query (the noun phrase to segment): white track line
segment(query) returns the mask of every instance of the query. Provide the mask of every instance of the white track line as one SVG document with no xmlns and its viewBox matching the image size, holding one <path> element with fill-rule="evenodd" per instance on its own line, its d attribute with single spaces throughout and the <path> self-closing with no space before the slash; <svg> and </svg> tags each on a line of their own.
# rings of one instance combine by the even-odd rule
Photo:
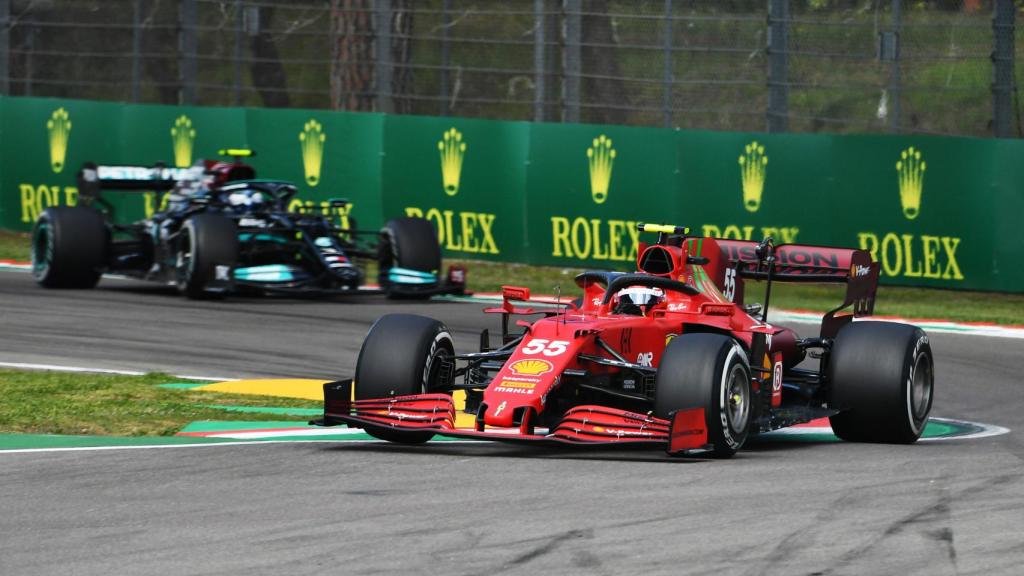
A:
<svg viewBox="0 0 1024 576">
<path fill-rule="evenodd" d="M 0 367 L 15 368 L 31 370 L 51 371 L 81 373 L 109 374 L 135 376 L 142 376 L 152 372 L 139 371 L 135 370 L 114 369 L 46 364 L 6 362 L 0 361 Z M 171 375 L 176 378 L 217 382 L 228 381 L 236 381 L 240 378 L 230 378 L 207 376 L 185 375 Z"/>
</svg>

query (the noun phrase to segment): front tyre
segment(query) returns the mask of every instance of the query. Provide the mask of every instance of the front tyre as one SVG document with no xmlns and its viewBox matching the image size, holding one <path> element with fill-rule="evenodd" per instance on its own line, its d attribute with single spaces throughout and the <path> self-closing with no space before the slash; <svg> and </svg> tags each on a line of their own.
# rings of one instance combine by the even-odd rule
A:
<svg viewBox="0 0 1024 576">
<path fill-rule="evenodd" d="M 95 209 L 83 206 L 47 208 L 39 217 L 33 229 L 31 250 L 33 275 L 37 283 L 48 288 L 94 288 L 98 282 L 105 266 L 110 239 L 110 235 L 102 215 Z"/>
<path fill-rule="evenodd" d="M 733 456 L 742 446 L 748 437 L 751 426 L 753 403 L 751 389 L 751 374 L 746 354 L 733 339 L 720 334 L 697 333 L 681 335 L 673 339 L 666 348 L 656 375 L 654 411 L 657 417 L 669 419 L 672 413 L 680 409 L 703 408 L 705 412 L 705 423 L 714 458 L 726 458 Z"/>
<path fill-rule="evenodd" d="M 422 218 L 404 217 L 388 220 L 381 231 L 381 241 L 378 253 L 378 263 L 381 276 L 381 285 L 390 286 L 388 294 L 390 298 L 415 299 L 428 299 L 431 293 L 416 291 L 421 285 L 411 284 L 392 283 L 388 271 L 392 268 L 404 269 L 436 276 L 441 272 L 441 252 L 436 231 L 430 221 Z"/>
<path fill-rule="evenodd" d="M 833 431 L 839 438 L 849 441 L 908 444 L 915 442 L 921 435 L 927 423 L 932 404 L 934 381 L 933 358 L 928 337 L 919 327 L 887 322 L 855 322 L 842 328 L 834 341 L 826 372 L 831 388 L 830 406 L 842 411 L 829 418 Z"/>
<path fill-rule="evenodd" d="M 222 215 L 213 213 L 200 213 L 184 221 L 177 240 L 176 261 L 175 269 L 178 291 L 192 299 L 199 299 L 209 296 L 211 285 L 220 284 L 226 286 L 230 285 L 230 271 L 238 259 L 239 247 L 237 226 L 234 221 Z"/>
<path fill-rule="evenodd" d="M 439 321 L 421 316 L 406 314 L 389 314 L 378 319 L 371 328 L 362 346 L 357 362 L 355 381 L 355 400 L 362 400 L 421 394 L 431 392 L 449 392 L 453 377 L 454 359 L 454 344 L 448 328 Z M 400 443 L 417 444 L 426 442 L 434 436 L 433 432 L 416 432 L 367 429 L 367 433 L 380 439 Z"/>
</svg>

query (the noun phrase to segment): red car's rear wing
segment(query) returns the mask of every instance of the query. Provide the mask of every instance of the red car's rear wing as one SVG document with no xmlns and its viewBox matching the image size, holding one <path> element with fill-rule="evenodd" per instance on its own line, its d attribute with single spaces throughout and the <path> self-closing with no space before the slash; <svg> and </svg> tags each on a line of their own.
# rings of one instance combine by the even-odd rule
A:
<svg viewBox="0 0 1024 576">
<path fill-rule="evenodd" d="M 864 250 L 793 244 L 776 246 L 772 281 L 818 283 L 846 283 L 847 289 L 843 303 L 823 316 L 821 337 L 833 337 L 844 324 L 856 317 L 871 316 L 873 310 L 879 275 L 879 264 L 872 261 L 869 253 Z M 736 270 L 735 276 L 737 301 L 742 303 L 743 279 L 767 280 L 767 267 L 760 262 L 756 254 L 757 242 L 717 239 L 717 243 L 727 267 Z M 852 305 L 852 313 L 836 314 Z"/>
</svg>

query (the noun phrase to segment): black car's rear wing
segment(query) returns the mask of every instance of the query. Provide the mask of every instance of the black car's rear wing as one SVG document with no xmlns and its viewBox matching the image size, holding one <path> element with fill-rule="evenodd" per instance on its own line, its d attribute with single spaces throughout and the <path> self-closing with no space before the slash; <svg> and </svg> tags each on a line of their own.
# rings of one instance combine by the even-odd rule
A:
<svg viewBox="0 0 1024 576">
<path fill-rule="evenodd" d="M 87 161 L 77 173 L 77 182 L 80 195 L 89 201 L 100 198 L 103 191 L 167 191 L 173 189 L 178 182 L 190 178 L 198 178 L 202 176 L 202 167 L 178 168 L 169 168 L 161 164 L 150 166 L 118 165 L 99 165 Z"/>
<path fill-rule="evenodd" d="M 776 282 L 824 283 L 845 283 L 847 287 L 843 304 L 824 315 L 822 322 L 822 337 L 833 337 L 841 326 L 857 317 L 871 316 L 873 310 L 879 275 L 879 264 L 872 261 L 869 253 L 864 250 L 793 244 L 777 246 L 774 251 L 775 260 L 771 272 L 771 281 Z M 736 293 L 741 297 L 737 301 L 742 302 L 743 279 L 764 280 L 768 279 L 768 267 L 759 258 L 757 252 L 758 242 L 718 239 L 717 243 L 728 266 L 735 271 Z M 843 310 L 852 306 L 852 312 L 839 314 Z"/>
</svg>

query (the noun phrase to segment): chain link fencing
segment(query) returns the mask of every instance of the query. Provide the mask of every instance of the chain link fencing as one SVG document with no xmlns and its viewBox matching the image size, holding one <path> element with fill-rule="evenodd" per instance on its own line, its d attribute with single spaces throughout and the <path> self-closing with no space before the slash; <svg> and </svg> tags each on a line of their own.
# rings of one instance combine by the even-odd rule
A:
<svg viewBox="0 0 1024 576">
<path fill-rule="evenodd" d="M 558 122 L 586 122 L 723 130 L 818 132 L 878 132 L 1021 136 L 1016 70 L 1022 62 L 1015 19 L 1018 8 L 1012 0 L 299 0 L 0 0 L 0 91 L 6 94 L 177 104 L 295 107 Z"/>
</svg>

